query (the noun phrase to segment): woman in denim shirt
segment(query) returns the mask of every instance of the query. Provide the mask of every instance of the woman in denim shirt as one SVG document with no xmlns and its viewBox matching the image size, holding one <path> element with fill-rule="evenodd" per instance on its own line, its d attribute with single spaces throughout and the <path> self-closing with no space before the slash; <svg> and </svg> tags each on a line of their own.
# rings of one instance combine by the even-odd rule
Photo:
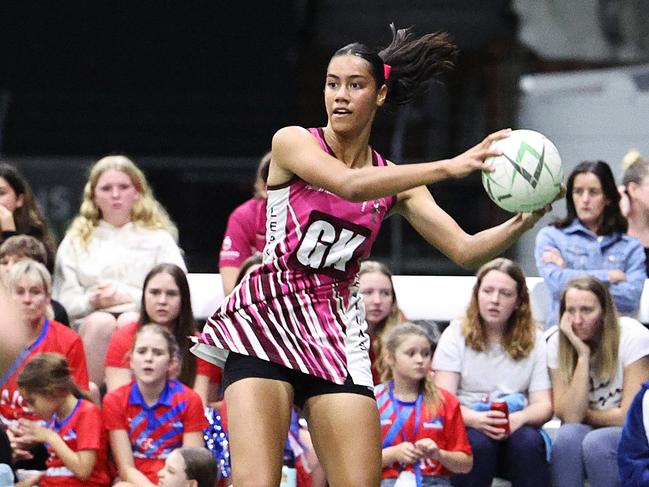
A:
<svg viewBox="0 0 649 487">
<path fill-rule="evenodd" d="M 558 320 L 559 303 L 561 292 L 568 281 L 581 275 L 590 275 L 607 284 L 620 314 L 631 315 L 637 311 L 646 277 L 644 249 L 638 240 L 627 235 L 627 222 L 620 210 L 620 198 L 610 166 L 602 161 L 587 161 L 578 164 L 567 179 L 567 216 L 538 232 L 536 242 L 535 257 L 538 270 L 551 293 L 552 303 L 546 319 L 546 327 L 556 324 Z"/>
</svg>

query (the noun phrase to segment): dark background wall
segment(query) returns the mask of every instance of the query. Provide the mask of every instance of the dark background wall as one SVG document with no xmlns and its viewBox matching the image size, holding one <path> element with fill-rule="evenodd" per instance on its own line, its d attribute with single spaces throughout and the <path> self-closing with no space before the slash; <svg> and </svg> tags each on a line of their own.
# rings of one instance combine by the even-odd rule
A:
<svg viewBox="0 0 649 487">
<path fill-rule="evenodd" d="M 20 166 L 31 180 L 59 237 L 76 212 L 87 166 L 107 153 L 126 153 L 144 168 L 157 194 L 180 227 L 181 241 L 192 271 L 216 271 L 217 253 L 229 212 L 249 196 L 256 160 L 268 149 L 273 132 L 286 124 L 319 125 L 326 123 L 322 102 L 322 81 L 328 59 L 335 49 L 355 39 L 377 45 L 389 42 L 389 21 L 400 27 L 414 25 L 417 33 L 448 30 L 463 50 L 456 71 L 411 108 L 395 113 L 383 113 L 377 120 L 371 143 L 395 162 L 439 159 L 453 155 L 478 142 L 490 130 L 513 124 L 517 75 L 528 59 L 515 42 L 516 20 L 506 0 L 471 0 L 404 1 L 364 0 L 358 2 L 278 0 L 247 2 L 48 2 L 3 2 L 0 6 L 0 156 Z M 424 273 L 462 272 L 433 250 L 397 219 L 390 220 L 376 246 L 375 255 L 392 264 L 397 272 Z M 460 181 L 445 182 L 432 188 L 435 197 L 469 231 L 477 231 L 507 217 L 487 201 L 477 176 Z"/>
</svg>

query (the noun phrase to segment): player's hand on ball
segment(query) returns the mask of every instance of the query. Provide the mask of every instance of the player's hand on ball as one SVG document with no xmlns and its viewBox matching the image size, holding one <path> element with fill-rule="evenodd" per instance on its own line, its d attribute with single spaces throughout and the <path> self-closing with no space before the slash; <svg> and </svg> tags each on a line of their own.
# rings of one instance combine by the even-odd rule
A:
<svg viewBox="0 0 649 487">
<path fill-rule="evenodd" d="M 489 135 L 480 143 L 461 154 L 449 160 L 448 169 L 451 177 L 462 178 L 477 170 L 487 171 L 488 172 L 493 171 L 492 165 L 485 162 L 486 158 L 503 155 L 501 150 L 491 148 L 492 143 L 498 140 L 508 137 L 512 129 L 503 129 Z"/>
</svg>

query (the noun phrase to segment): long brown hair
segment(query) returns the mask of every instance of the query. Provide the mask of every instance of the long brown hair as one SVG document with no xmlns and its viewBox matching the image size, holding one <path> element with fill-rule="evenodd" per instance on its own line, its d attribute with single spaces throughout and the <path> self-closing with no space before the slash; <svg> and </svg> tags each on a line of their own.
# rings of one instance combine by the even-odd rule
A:
<svg viewBox="0 0 649 487">
<path fill-rule="evenodd" d="M 560 317 L 564 314 L 566 307 L 565 303 L 567 291 L 571 289 L 576 289 L 593 293 L 597 298 L 602 309 L 601 328 L 601 333 L 598 345 L 592 356 L 594 365 L 593 372 L 603 383 L 609 380 L 616 374 L 620 336 L 620 325 L 614 302 L 607 286 L 593 276 L 582 276 L 568 281 L 562 293 L 560 304 Z M 559 368 L 561 376 L 566 382 L 570 381 L 574 372 L 577 361 L 577 353 L 573 346 L 563 332 L 559 333 Z"/>
<path fill-rule="evenodd" d="M 165 273 L 171 276 L 179 290 L 180 298 L 180 305 L 179 314 L 175 321 L 172 329 L 170 330 L 179 346 L 181 368 L 178 378 L 181 382 L 191 388 L 194 384 L 197 366 L 197 357 L 190 352 L 192 343 L 189 337 L 194 336 L 196 329 L 191 304 L 190 290 L 185 272 L 175 264 L 167 263 L 161 263 L 153 267 L 146 276 L 143 284 L 138 329 L 153 322 L 147 312 L 145 303 L 148 284 L 152 278 L 159 274 Z"/>
<path fill-rule="evenodd" d="M 471 300 L 461 326 L 461 330 L 466 342 L 467 346 L 479 352 L 485 351 L 487 347 L 487 337 L 483 319 L 479 311 L 479 291 L 484 278 L 490 271 L 499 271 L 505 273 L 515 281 L 517 286 L 518 305 L 514 310 L 509 318 L 503 338 L 503 349 L 515 360 L 519 360 L 529 356 L 534 346 L 536 335 L 536 325 L 532 317 L 529 294 L 524 274 L 519 265 L 507 258 L 497 258 L 485 264 L 478 270 L 476 283 L 473 288 Z"/>
<path fill-rule="evenodd" d="M 49 352 L 44 352 L 34 356 L 28 362 L 20 373 L 17 379 L 17 384 L 19 388 L 32 393 L 41 394 L 48 397 L 59 397 L 69 393 L 74 395 L 75 397 L 89 399 L 87 394 L 78 387 L 74 382 L 66 357 L 60 354 Z"/>
<path fill-rule="evenodd" d="M 56 246 L 54 238 L 48 226 L 47 221 L 43 215 L 38 205 L 32 189 L 25 178 L 14 166 L 4 163 L 0 163 L 0 177 L 4 179 L 12 189 L 18 198 L 22 195 L 22 205 L 15 210 L 13 214 L 17 234 L 23 234 L 32 236 L 36 238 L 44 244 L 47 252 L 47 260 L 46 265 L 51 272 L 54 266 L 54 258 L 56 251 Z"/>
<path fill-rule="evenodd" d="M 407 336 L 420 336 L 425 338 L 430 344 L 432 357 L 434 343 L 422 328 L 410 322 L 404 322 L 398 326 L 394 327 L 385 334 L 383 338 L 383 342 L 384 348 L 383 352 L 386 356 L 381 364 L 380 373 L 382 382 L 388 382 L 394 379 L 392 369 L 386 362 L 387 356 L 394 357 L 397 349 Z M 434 412 L 441 401 L 441 396 L 434 382 L 432 373 L 427 373 L 420 383 L 419 390 L 422 394 L 424 399 Z"/>
</svg>

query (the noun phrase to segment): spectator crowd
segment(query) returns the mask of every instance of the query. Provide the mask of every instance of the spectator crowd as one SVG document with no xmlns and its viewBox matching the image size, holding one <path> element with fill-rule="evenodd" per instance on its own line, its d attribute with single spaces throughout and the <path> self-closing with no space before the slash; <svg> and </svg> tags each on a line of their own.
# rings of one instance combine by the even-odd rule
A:
<svg viewBox="0 0 649 487">
<path fill-rule="evenodd" d="M 535 254 L 537 268 L 552 296 L 546 324 L 534 322 L 524 273 L 516 262 L 499 256 L 480 267 L 465 315 L 448 324 L 410 323 L 399 307 L 389 267 L 368 259 L 361 264 L 355 292 L 362 298 L 382 437 L 382 486 L 491 486 L 495 478 L 507 479 L 514 486 L 580 486 L 649 485 L 649 330 L 635 319 L 648 269 L 649 163 L 637 154 L 628 159 L 619 188 L 607 163 L 595 160 L 579 163 L 566 180 L 567 216 L 538 231 Z M 90 168 L 79 212 L 57 247 L 27 181 L 14 166 L 0 163 L 0 277 L 17 306 L 28 344 L 0 380 L 0 462 L 10 466 L 19 485 L 164 486 L 230 484 L 227 411 L 238 407 L 223 401 L 221 368 L 191 353 L 192 338 L 201 334 L 192 311 L 187 272 L 176 228 L 137 165 L 125 156 L 105 156 Z M 246 274 L 260 272 L 266 225 L 266 185 L 270 155 L 261 159 L 253 198 L 232 211 L 220 250 L 219 264 L 225 293 L 233 292 Z M 283 485 L 315 487 L 328 485 L 309 432 L 308 416 L 295 407 L 285 447 Z M 546 425 L 553 417 L 561 422 L 557 430 Z M 430 298 L 430 307 L 444 296 Z"/>
</svg>

